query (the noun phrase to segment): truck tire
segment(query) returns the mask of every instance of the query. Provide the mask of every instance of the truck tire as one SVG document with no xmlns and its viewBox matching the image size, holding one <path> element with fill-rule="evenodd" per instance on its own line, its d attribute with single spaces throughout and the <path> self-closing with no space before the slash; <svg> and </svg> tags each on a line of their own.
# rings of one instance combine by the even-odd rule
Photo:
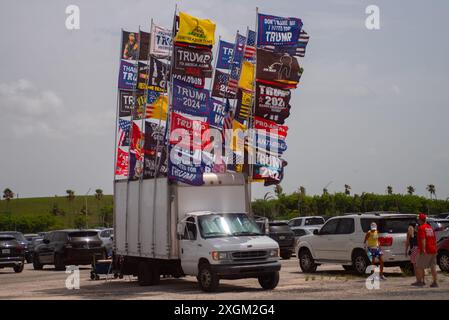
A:
<svg viewBox="0 0 449 320">
<path fill-rule="evenodd" d="M 364 250 L 357 250 L 353 253 L 352 260 L 352 267 L 356 274 L 361 275 L 365 275 L 366 270 L 367 268 L 371 263 L 367 255 Z"/>
<path fill-rule="evenodd" d="M 54 260 L 55 270 L 60 271 L 65 270 L 65 265 L 64 260 L 62 254 L 56 253 L 55 252 Z"/>
<path fill-rule="evenodd" d="M 138 265 L 138 271 L 137 276 L 139 285 L 142 286 L 148 286 L 153 284 L 153 274 L 148 263 L 144 261 L 140 261 Z"/>
<path fill-rule="evenodd" d="M 265 275 L 258 277 L 258 281 L 262 288 L 266 290 L 273 290 L 278 285 L 279 281 L 279 272 L 277 271 L 266 275 Z"/>
<path fill-rule="evenodd" d="M 43 263 L 42 265 L 39 261 L 39 256 L 35 254 L 33 258 L 33 269 L 36 270 L 42 270 L 43 268 Z"/>
<path fill-rule="evenodd" d="M 24 267 L 24 263 L 21 264 L 17 266 L 14 266 L 13 269 L 15 273 L 21 273 L 23 271 Z"/>
<path fill-rule="evenodd" d="M 301 249 L 298 255 L 299 263 L 301 270 L 305 273 L 313 273 L 315 272 L 317 268 L 317 264 L 315 263 L 311 253 L 310 252 L 307 248 L 303 248 L 305 249 Z"/>
<path fill-rule="evenodd" d="M 291 252 L 287 250 L 288 251 L 282 251 L 281 250 L 280 255 L 283 260 L 289 260 L 291 257 Z"/>
<path fill-rule="evenodd" d="M 413 264 L 410 262 L 406 263 L 404 263 L 404 264 L 400 266 L 401 272 L 402 270 L 403 275 L 408 276 L 412 276 L 414 275 L 414 271 Z"/>
<path fill-rule="evenodd" d="M 442 272 L 449 273 L 449 252 L 447 251 L 443 251 L 438 254 L 437 259 L 438 264 Z"/>
<path fill-rule="evenodd" d="M 199 267 L 199 272 L 197 278 L 199 285 L 201 289 L 202 290 L 206 292 L 212 292 L 216 291 L 219 285 L 219 277 L 213 272 L 208 264 L 203 263 Z"/>
</svg>

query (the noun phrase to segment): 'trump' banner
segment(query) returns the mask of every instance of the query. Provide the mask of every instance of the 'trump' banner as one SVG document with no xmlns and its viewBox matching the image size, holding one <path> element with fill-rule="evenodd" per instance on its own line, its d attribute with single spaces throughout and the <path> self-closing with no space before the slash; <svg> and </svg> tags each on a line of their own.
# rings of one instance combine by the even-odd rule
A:
<svg viewBox="0 0 449 320">
<path fill-rule="evenodd" d="M 224 103 L 220 101 L 213 98 L 210 98 L 209 103 L 209 108 L 208 123 L 212 126 L 221 129 L 223 126 L 223 122 L 225 117 L 228 113 L 228 106 Z"/>
<path fill-rule="evenodd" d="M 219 49 L 216 67 L 222 69 L 229 69 L 231 63 L 234 50 L 234 44 L 224 41 L 220 40 L 219 45 Z"/>
<path fill-rule="evenodd" d="M 205 122 L 192 120 L 181 115 L 173 111 L 171 118 L 170 127 L 170 138 L 169 140 L 170 144 L 181 146 L 185 148 L 189 148 L 190 149 L 193 144 L 193 149 L 202 149 L 202 146 L 210 142 L 208 141 L 202 141 L 202 134 L 209 128 L 209 124 Z M 173 133 L 175 130 L 179 132 L 179 135 Z M 186 130 L 183 132 L 181 131 Z"/>
<path fill-rule="evenodd" d="M 263 133 L 265 130 L 267 135 L 272 135 L 277 132 L 277 135 L 285 139 L 287 135 L 288 127 L 284 125 L 279 125 L 273 121 L 267 120 L 260 117 L 255 116 L 254 119 L 254 128 L 259 131 L 257 132 Z"/>
<path fill-rule="evenodd" d="M 133 93 L 132 91 L 124 90 L 120 90 L 119 93 L 120 96 L 119 101 L 119 117 L 124 117 L 131 116 L 134 104 L 134 98 Z"/>
<path fill-rule="evenodd" d="M 207 116 L 208 112 L 209 91 L 205 89 L 197 89 L 188 85 L 183 82 L 178 80 L 173 80 L 173 110 L 184 113 L 194 116 Z"/>
<path fill-rule="evenodd" d="M 229 74 L 224 73 L 219 70 L 216 69 L 214 77 L 213 87 L 212 92 L 212 96 L 216 97 L 227 98 L 235 98 L 237 90 L 237 87 L 233 86 L 229 86 Z"/>
<path fill-rule="evenodd" d="M 279 46 L 288 45 L 293 45 L 297 43 L 299 38 L 301 29 L 303 25 L 301 19 L 295 18 L 287 18 L 276 16 L 262 14 L 258 14 L 258 46 L 269 45 Z"/>
<path fill-rule="evenodd" d="M 158 26 L 154 24 L 151 33 L 151 38 L 150 53 L 155 56 L 162 57 L 168 57 L 170 54 L 172 43 L 172 31 Z"/>
<path fill-rule="evenodd" d="M 256 103 L 255 114 L 264 118 L 270 120 L 274 121 L 279 124 L 283 124 L 285 120 L 290 114 L 290 107 L 289 103 L 291 96 L 290 90 L 286 90 L 262 84 L 257 83 L 256 88 Z"/>
<path fill-rule="evenodd" d="M 188 75 L 186 74 L 182 71 L 174 69 L 173 72 L 173 78 L 174 80 L 178 80 L 186 83 L 187 84 L 199 89 L 203 89 L 205 84 L 205 80 L 204 76 L 200 76 Z"/>
<path fill-rule="evenodd" d="M 196 49 L 191 47 L 185 46 L 175 46 L 175 62 L 174 67 L 179 70 L 183 70 L 185 74 L 196 75 L 202 75 L 206 77 L 211 77 L 212 73 L 212 60 L 213 58 L 211 49 Z"/>
<path fill-rule="evenodd" d="M 128 62 L 124 60 L 121 60 L 120 68 L 119 73 L 119 78 L 118 85 L 119 89 L 134 89 L 136 85 L 137 81 L 137 65 L 134 63 Z"/>
</svg>

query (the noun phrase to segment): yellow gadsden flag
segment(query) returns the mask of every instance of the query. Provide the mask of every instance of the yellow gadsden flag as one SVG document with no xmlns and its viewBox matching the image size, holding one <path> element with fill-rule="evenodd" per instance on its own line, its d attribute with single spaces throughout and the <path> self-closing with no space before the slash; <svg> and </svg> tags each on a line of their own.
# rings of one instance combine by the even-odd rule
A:
<svg viewBox="0 0 449 320">
<path fill-rule="evenodd" d="M 146 118 L 158 119 L 166 121 L 167 117 L 168 101 L 168 96 L 164 95 L 161 95 L 152 105 L 148 105 L 147 107 L 146 114 Z"/>
<path fill-rule="evenodd" d="M 253 91 L 254 75 L 254 64 L 251 63 L 247 61 L 244 61 L 242 65 L 241 75 L 240 77 L 239 84 L 238 84 L 240 88 L 245 89 L 243 90 Z"/>
<path fill-rule="evenodd" d="M 201 45 L 214 45 L 215 41 L 214 37 L 216 25 L 211 20 L 207 19 L 201 19 L 194 17 L 180 11 L 179 16 L 179 29 L 175 37 L 175 41 L 179 42 L 183 42 Z"/>
</svg>

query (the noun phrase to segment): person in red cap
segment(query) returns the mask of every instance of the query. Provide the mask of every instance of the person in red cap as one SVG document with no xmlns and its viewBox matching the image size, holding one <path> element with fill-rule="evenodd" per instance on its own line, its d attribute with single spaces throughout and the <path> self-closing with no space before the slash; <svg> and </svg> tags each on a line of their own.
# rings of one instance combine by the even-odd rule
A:
<svg viewBox="0 0 449 320">
<path fill-rule="evenodd" d="M 424 286 L 425 269 L 430 268 L 432 273 L 433 281 L 430 287 L 438 287 L 437 280 L 436 263 L 437 252 L 436 239 L 434 231 L 430 225 L 426 221 L 427 216 L 423 213 L 418 214 L 418 224 L 419 224 L 417 237 L 418 241 L 418 254 L 416 260 L 416 275 L 417 281 L 411 285 L 418 286 Z"/>
</svg>

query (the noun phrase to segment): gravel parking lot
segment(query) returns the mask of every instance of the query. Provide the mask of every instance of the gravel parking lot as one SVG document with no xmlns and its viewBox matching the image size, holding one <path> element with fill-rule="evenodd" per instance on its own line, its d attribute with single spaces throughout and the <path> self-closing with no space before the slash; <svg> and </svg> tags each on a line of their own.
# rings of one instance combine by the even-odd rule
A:
<svg viewBox="0 0 449 320">
<path fill-rule="evenodd" d="M 274 291 L 262 291 L 256 279 L 249 279 L 230 281 L 221 281 L 219 292 L 211 294 L 200 292 L 195 277 L 188 277 L 180 279 L 162 279 L 160 285 L 151 287 L 140 287 L 135 278 L 126 278 L 107 281 L 103 279 L 96 281 L 90 280 L 90 266 L 80 267 L 80 290 L 68 290 L 65 286 L 65 281 L 68 275 L 63 271 L 56 271 L 48 265 L 42 271 L 34 271 L 31 264 L 27 264 L 23 273 L 16 274 L 10 269 L 0 269 L 0 299 L 234 299 L 238 300 L 253 299 L 401 299 L 449 299 L 449 275 L 439 272 L 440 287 L 435 289 L 427 287 L 417 288 L 409 286 L 415 278 L 403 276 L 398 268 L 386 268 L 387 280 L 380 283 L 380 290 L 367 290 L 365 284 L 365 278 L 354 276 L 344 271 L 340 265 L 320 266 L 316 274 L 305 274 L 300 272 L 297 259 L 283 260 L 279 286 Z M 430 285 L 430 274 L 426 278 Z"/>
</svg>

